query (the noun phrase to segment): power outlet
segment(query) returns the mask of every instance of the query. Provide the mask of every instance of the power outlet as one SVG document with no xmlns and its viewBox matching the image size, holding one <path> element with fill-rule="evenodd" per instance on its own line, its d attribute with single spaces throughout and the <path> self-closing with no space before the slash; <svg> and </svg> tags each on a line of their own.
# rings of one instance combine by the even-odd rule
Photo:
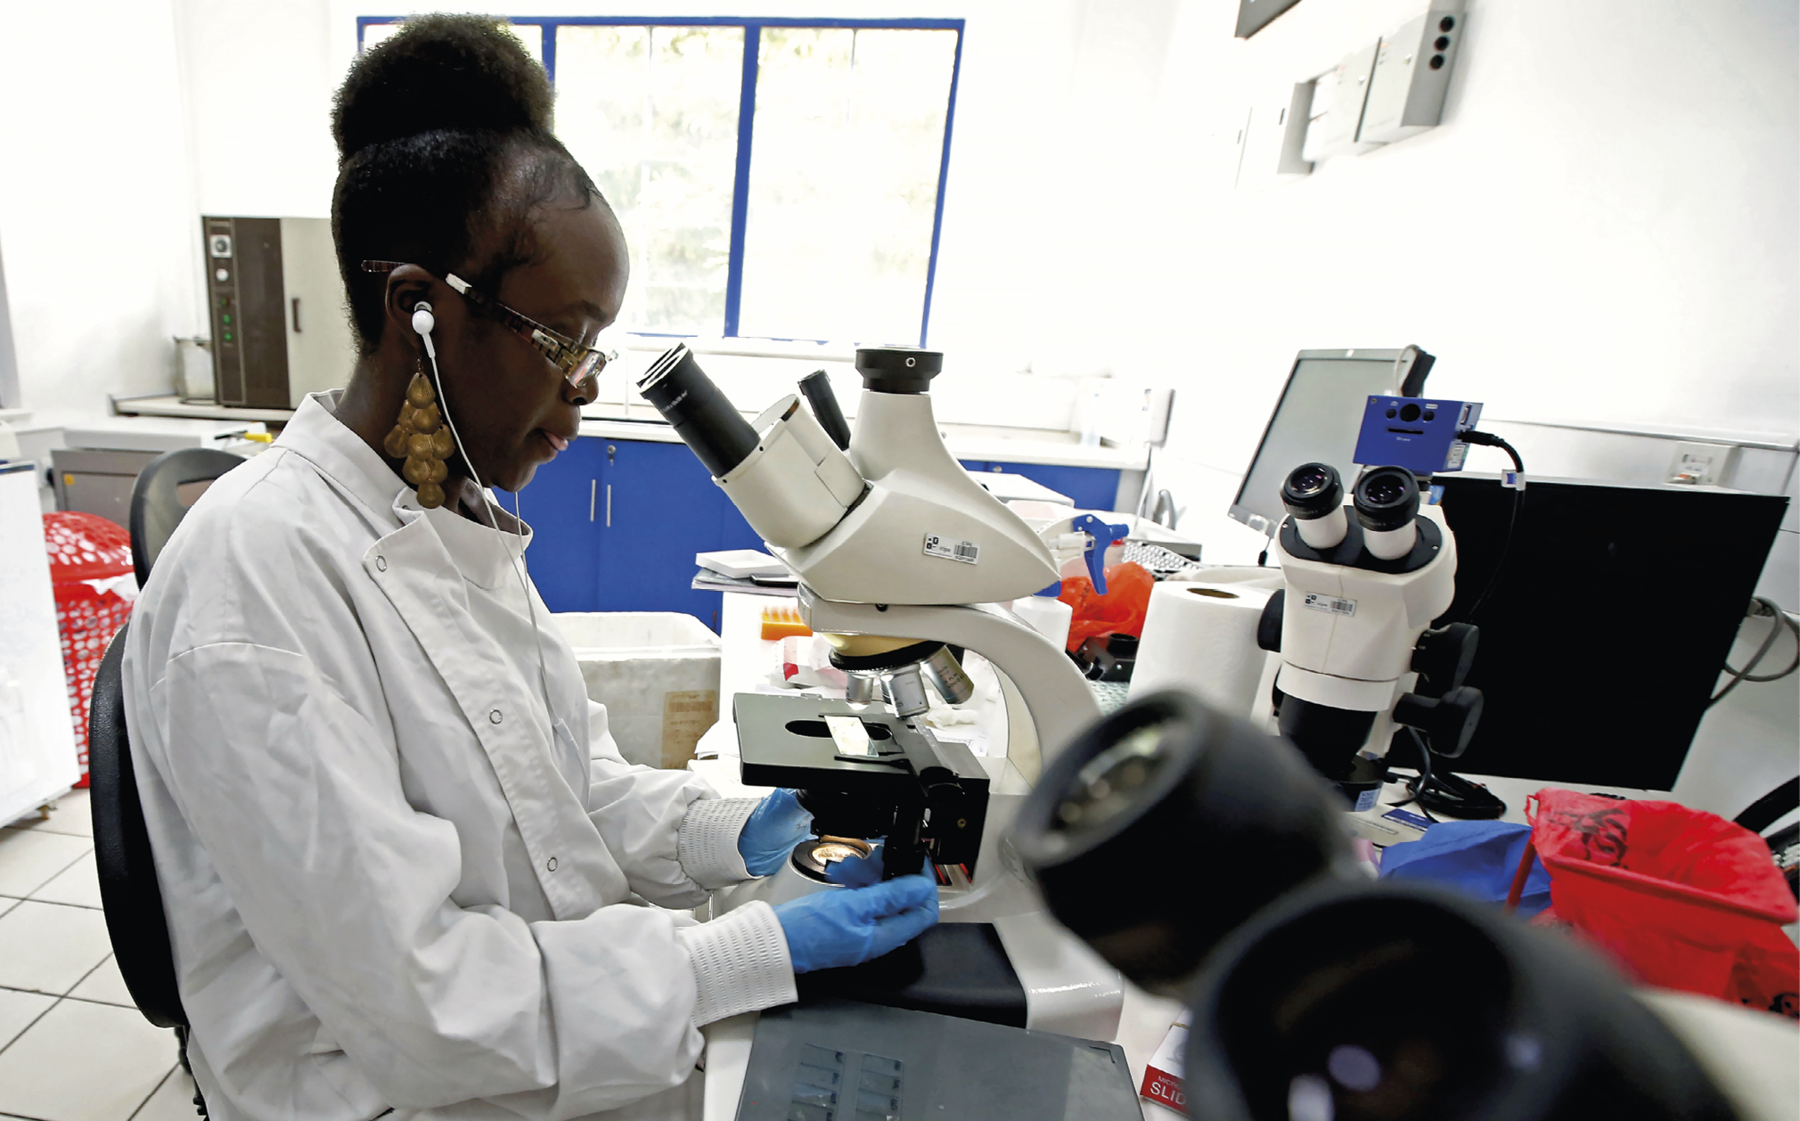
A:
<svg viewBox="0 0 1800 1121">
<path fill-rule="evenodd" d="M 1683 441 L 1677 443 L 1666 477 L 1666 482 L 1687 485 L 1722 486 L 1734 467 L 1739 449 L 1737 446 Z"/>
</svg>

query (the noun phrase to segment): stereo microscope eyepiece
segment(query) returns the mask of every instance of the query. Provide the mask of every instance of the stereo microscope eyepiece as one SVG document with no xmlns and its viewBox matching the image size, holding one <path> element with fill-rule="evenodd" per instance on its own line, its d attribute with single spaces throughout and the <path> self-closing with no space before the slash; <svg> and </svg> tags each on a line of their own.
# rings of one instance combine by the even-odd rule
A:
<svg viewBox="0 0 1800 1121">
<path fill-rule="evenodd" d="M 747 422 L 699 366 L 685 344 L 679 344 L 658 358 L 638 383 L 639 392 L 651 403 L 716 478 L 723 478 L 758 448 L 759 438 L 754 428 Z"/>
<path fill-rule="evenodd" d="M 1393 560 L 1407 555 L 1414 548 L 1417 532 L 1414 522 L 1420 506 L 1420 490 L 1412 472 L 1401 467 L 1388 466 L 1375 468 L 1364 473 L 1354 486 L 1352 496 L 1358 522 L 1364 531 L 1364 545 L 1370 553 L 1383 560 Z"/>
<path fill-rule="evenodd" d="M 1550 1121 L 1598 1112 L 1641 1121 L 1730 1118 L 1735 1115 L 1707 1073 L 1659 1016 L 1647 1012 L 1600 956 L 1553 932 L 1533 928 L 1492 906 L 1414 881 L 1311 886 L 1263 911 L 1216 950 L 1193 989 L 1182 1086 L 1190 1101 L 1204 1102 L 1210 1121 L 1250 1121 L 1261 1118 L 1336 1118 L 1340 1121 L 1423 1121 L 1451 1117 L 1480 1121 Z M 1423 978 L 1455 977 L 1455 995 L 1430 1017 L 1371 1014 L 1396 992 L 1418 992 Z"/>
<path fill-rule="evenodd" d="M 1211 948 L 1252 914 L 1293 887 L 1344 867 L 1351 858 L 1338 804 L 1306 761 L 1288 745 L 1204 705 L 1189 693 L 1171 690 L 1142 697 L 1086 729 L 1050 764 L 1022 806 L 1015 823 L 1014 844 L 1055 917 L 1138 985 L 1177 996 Z"/>
<path fill-rule="evenodd" d="M 1310 547 L 1322 551 L 1333 549 L 1342 542 L 1347 532 L 1347 520 L 1343 511 L 1344 490 L 1338 470 L 1327 464 L 1313 461 L 1294 469 L 1285 480 L 1282 489 L 1282 500 L 1302 540 Z"/>
</svg>

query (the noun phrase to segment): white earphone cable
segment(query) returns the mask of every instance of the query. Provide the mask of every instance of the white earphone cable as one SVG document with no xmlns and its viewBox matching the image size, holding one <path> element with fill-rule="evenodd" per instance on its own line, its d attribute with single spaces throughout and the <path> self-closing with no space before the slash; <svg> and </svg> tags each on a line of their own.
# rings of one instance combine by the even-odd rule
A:
<svg viewBox="0 0 1800 1121">
<path fill-rule="evenodd" d="M 415 311 L 414 325 L 424 345 L 431 368 L 434 387 L 441 412 L 450 431 L 460 457 L 479 495 L 488 526 L 499 535 L 505 532 L 498 525 L 495 509 L 505 510 L 490 498 L 462 442 L 449 409 L 431 335 L 432 323 L 426 322 L 424 330 L 418 330 L 421 321 Z M 521 564 L 524 548 L 516 553 L 507 546 L 502 536 L 496 536 L 496 543 L 503 551 L 517 578 L 527 606 L 533 633 L 539 673 L 539 682 L 547 719 L 553 735 L 556 717 L 549 695 L 543 652 L 543 638 L 535 610 L 535 601 Z M 515 512 L 515 520 L 523 527 L 522 518 Z M 515 493 L 515 511 L 518 504 L 518 497 Z M 522 532 L 517 534 L 523 544 Z M 425 315 L 429 318 L 428 304 Z"/>
</svg>

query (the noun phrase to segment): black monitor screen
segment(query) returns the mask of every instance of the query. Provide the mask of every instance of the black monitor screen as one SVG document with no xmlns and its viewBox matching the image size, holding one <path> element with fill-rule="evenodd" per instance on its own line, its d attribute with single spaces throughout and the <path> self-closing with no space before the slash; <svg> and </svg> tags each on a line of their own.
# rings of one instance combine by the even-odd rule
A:
<svg viewBox="0 0 1800 1121">
<path fill-rule="evenodd" d="M 1507 537 L 1514 493 L 1488 478 L 1440 474 L 1443 512 L 1456 537 L 1458 562 L 1456 598 L 1443 621 L 1473 621 L 1480 629 L 1478 652 L 1467 683 L 1484 691 L 1485 712 L 1466 754 L 1453 764 L 1459 772 L 1662 790 L 1672 788 L 1747 609 L 1788 502 L 1785 497 L 1668 486 L 1635 487 L 1531 478 L 1524 494 L 1514 538 L 1498 580 L 1472 620 L 1468 615 L 1496 569 Z"/>
</svg>

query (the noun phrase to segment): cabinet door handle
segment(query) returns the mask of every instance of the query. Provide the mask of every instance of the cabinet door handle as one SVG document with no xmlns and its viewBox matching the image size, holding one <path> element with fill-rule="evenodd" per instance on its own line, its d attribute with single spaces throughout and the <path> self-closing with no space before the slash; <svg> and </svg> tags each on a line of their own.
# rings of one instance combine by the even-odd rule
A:
<svg viewBox="0 0 1800 1121">
<path fill-rule="evenodd" d="M 610 528 L 612 524 L 612 497 L 613 487 L 609 483 L 606 489 L 605 514 L 605 527 Z"/>
<path fill-rule="evenodd" d="M 590 480 L 590 506 L 589 513 L 590 523 L 594 521 L 596 516 L 596 500 L 597 480 Z"/>
<path fill-rule="evenodd" d="M 293 324 L 293 329 L 295 333 L 301 333 L 300 312 L 300 296 L 292 297 L 291 304 Z"/>
</svg>

